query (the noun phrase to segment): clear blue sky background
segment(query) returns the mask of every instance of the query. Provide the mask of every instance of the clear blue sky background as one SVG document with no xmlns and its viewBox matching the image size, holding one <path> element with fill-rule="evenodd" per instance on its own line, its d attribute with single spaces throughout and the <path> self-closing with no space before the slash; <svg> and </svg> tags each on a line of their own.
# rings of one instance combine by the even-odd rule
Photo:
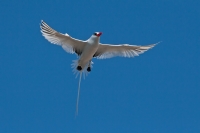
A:
<svg viewBox="0 0 200 133">
<path fill-rule="evenodd" d="M 46 1 L 38 0 L 0 0 L 0 70 L 0 132 L 3 133 L 200 133 L 200 127 L 200 25 L 200 0 L 103 0 L 99 1 L 91 0 L 50 0 Z M 67 33 L 73 37 L 84 40 L 88 39 L 94 31 L 102 31 L 101 43 L 119 44 L 124 43 L 141 45 L 145 45 L 155 43 L 159 41 L 163 42 L 147 52 L 135 58 L 123 58 L 119 57 L 106 60 L 100 60 L 94 59 L 94 66 L 92 71 L 86 79 L 82 81 L 78 116 L 75 120 L 75 109 L 77 93 L 78 81 L 73 74 L 70 64 L 77 56 L 66 53 L 61 47 L 51 44 L 43 38 L 40 32 L 39 24 L 42 19 L 55 29 L 63 33 Z"/>
</svg>

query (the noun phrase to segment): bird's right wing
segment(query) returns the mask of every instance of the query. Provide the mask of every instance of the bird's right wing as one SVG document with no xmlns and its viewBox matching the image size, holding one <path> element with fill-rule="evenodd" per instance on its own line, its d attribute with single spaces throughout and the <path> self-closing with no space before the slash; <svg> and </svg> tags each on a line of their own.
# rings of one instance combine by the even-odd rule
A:
<svg viewBox="0 0 200 133">
<path fill-rule="evenodd" d="M 142 53 L 143 53 L 148 50 L 155 46 L 157 44 L 159 43 L 157 43 L 155 44 L 153 44 L 144 46 L 130 45 L 126 44 L 120 45 L 101 44 L 99 44 L 98 50 L 96 52 L 93 57 L 96 57 L 98 59 L 102 59 L 111 58 L 116 56 L 127 57 L 132 57 L 137 56 Z"/>
<path fill-rule="evenodd" d="M 86 41 L 79 40 L 71 37 L 67 34 L 63 34 L 56 31 L 49 26 L 42 20 L 41 23 L 40 27 L 41 29 L 42 34 L 45 38 L 46 39 L 50 42 L 54 44 L 56 44 L 62 46 L 62 47 L 66 52 L 71 53 L 75 53 L 79 55 L 81 55 L 82 52 L 86 44 Z"/>
</svg>

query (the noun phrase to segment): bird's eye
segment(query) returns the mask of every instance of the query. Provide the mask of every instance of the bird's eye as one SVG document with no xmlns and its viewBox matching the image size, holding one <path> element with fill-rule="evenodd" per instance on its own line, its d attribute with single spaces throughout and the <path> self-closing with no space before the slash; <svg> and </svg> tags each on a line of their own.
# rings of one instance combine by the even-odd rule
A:
<svg viewBox="0 0 200 133">
<path fill-rule="evenodd" d="M 93 35 L 97 36 L 95 35 L 97 35 L 96 31 Z"/>
</svg>

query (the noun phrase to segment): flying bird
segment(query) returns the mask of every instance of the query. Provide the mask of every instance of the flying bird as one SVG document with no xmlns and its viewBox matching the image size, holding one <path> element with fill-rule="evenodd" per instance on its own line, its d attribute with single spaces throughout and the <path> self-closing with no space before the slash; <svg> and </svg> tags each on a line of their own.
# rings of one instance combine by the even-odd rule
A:
<svg viewBox="0 0 200 133">
<path fill-rule="evenodd" d="M 102 34 L 102 32 L 94 32 L 88 40 L 84 41 L 73 38 L 66 33 L 66 34 L 59 33 L 48 25 L 42 20 L 41 22 L 40 29 L 41 27 L 41 32 L 45 39 L 46 39 L 51 43 L 58 45 L 59 45 L 67 52 L 72 54 L 74 53 L 78 55 L 78 59 L 73 61 L 72 66 L 73 69 L 75 73 L 80 74 L 78 90 L 77 102 L 76 107 L 76 114 L 78 114 L 78 106 L 80 87 L 82 73 L 86 74 L 86 75 L 90 72 L 91 72 L 93 62 L 92 61 L 93 58 L 102 59 L 110 58 L 118 56 L 125 57 L 132 57 L 137 56 L 152 48 L 157 44 L 160 42 L 154 44 L 143 46 L 135 45 L 123 44 L 119 45 L 103 44 L 100 43 L 100 37 Z"/>
</svg>

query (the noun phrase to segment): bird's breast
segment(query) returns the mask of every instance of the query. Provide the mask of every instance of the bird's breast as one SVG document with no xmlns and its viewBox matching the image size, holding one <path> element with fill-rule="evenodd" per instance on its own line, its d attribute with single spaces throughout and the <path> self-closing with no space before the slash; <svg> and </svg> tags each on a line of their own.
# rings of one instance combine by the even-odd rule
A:
<svg viewBox="0 0 200 133">
<path fill-rule="evenodd" d="M 91 60 L 93 57 L 93 56 L 96 52 L 98 48 L 98 43 L 97 45 L 93 44 L 91 44 L 93 45 L 90 44 L 86 45 L 86 46 L 83 51 L 81 55 L 80 60 L 84 61 L 82 62 L 87 62 Z"/>
</svg>

